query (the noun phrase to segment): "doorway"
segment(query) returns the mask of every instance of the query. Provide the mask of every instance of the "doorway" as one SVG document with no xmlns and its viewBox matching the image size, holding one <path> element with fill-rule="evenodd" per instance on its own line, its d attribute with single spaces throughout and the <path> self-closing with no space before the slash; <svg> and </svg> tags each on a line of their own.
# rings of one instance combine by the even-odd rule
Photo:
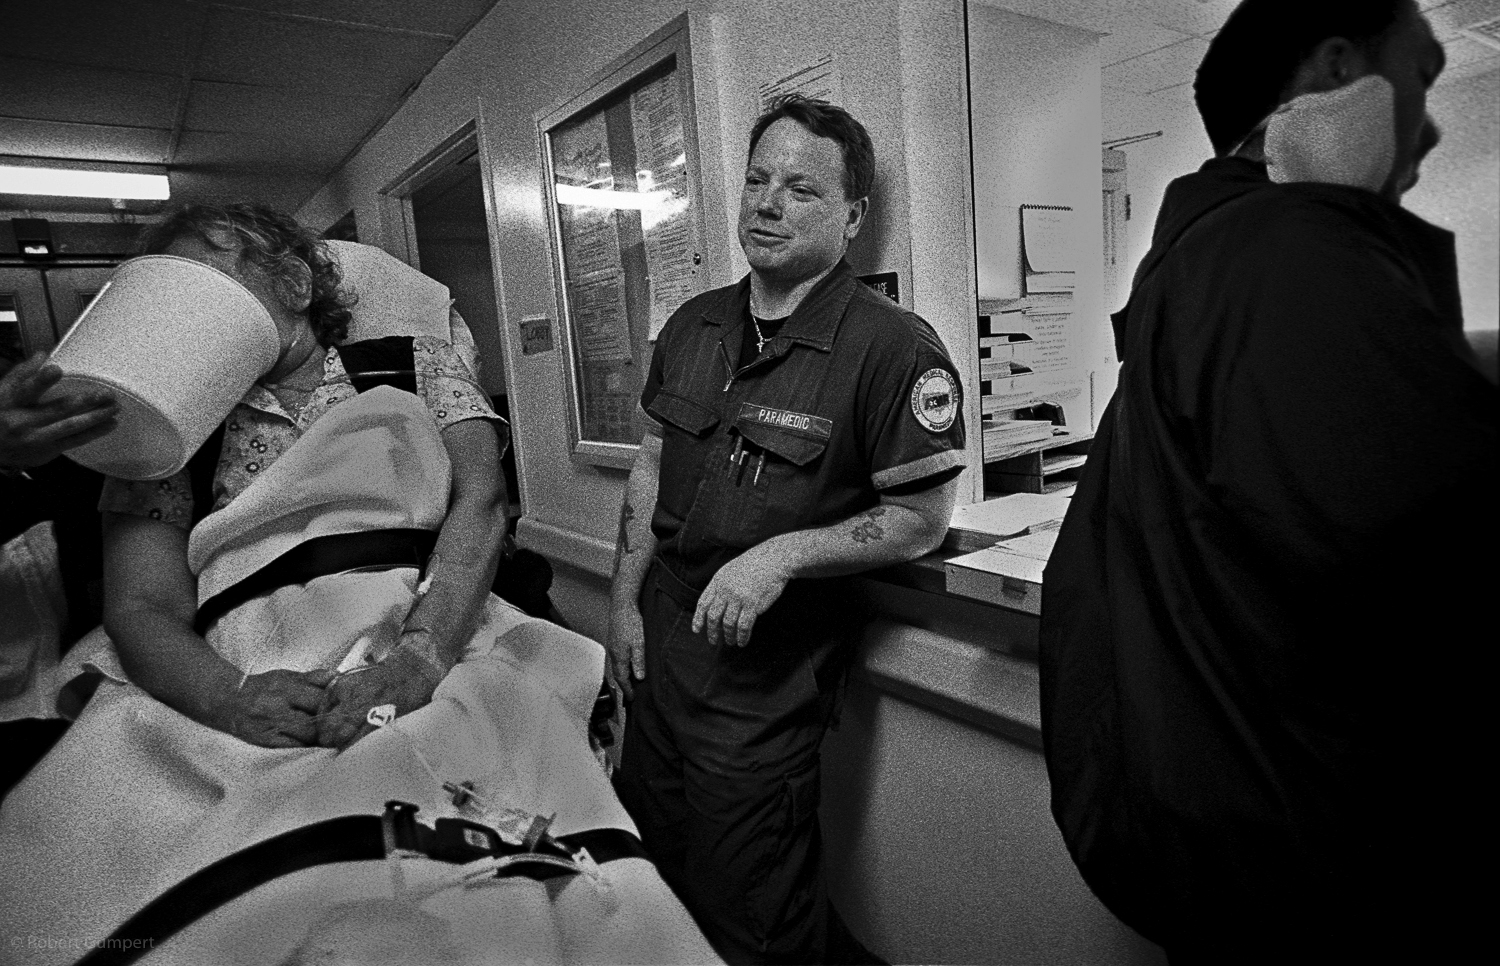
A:
<svg viewBox="0 0 1500 966">
<path fill-rule="evenodd" d="M 408 261 L 425 274 L 447 286 L 457 308 L 473 334 L 480 361 L 480 383 L 500 415 L 510 421 L 503 343 L 501 337 L 480 157 L 472 129 L 453 145 L 442 149 L 433 159 L 418 166 L 416 174 L 393 192 L 404 208 Z M 511 442 L 502 459 L 512 522 L 522 513 L 521 487 L 517 469 L 517 435 L 512 427 Z"/>
</svg>

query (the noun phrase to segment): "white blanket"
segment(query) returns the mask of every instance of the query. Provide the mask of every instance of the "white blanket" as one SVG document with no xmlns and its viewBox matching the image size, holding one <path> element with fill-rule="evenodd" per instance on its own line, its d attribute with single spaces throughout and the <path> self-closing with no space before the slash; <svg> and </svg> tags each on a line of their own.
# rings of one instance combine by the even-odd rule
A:
<svg viewBox="0 0 1500 966">
<path fill-rule="evenodd" d="M 152 898 L 207 864 L 257 841 L 328 817 L 378 813 L 391 798 L 416 803 L 423 821 L 456 814 L 440 783 L 472 781 L 485 803 L 555 817 L 555 835 L 604 826 L 635 831 L 587 746 L 587 719 L 602 675 L 603 653 L 598 643 L 531 618 L 492 596 L 482 626 L 429 704 L 338 753 L 327 749 L 266 750 L 198 724 L 127 683 L 106 648 L 94 651 L 93 664 L 111 673 L 65 738 L 0 808 L 0 962 L 71 963 Z M 709 962 L 716 958 L 685 911 L 648 862 L 629 859 L 606 864 L 600 883 L 579 875 L 542 883 L 522 878 L 461 884 L 454 865 L 405 859 L 407 891 L 397 895 L 387 863 L 345 863 L 283 877 L 226 906 L 150 952 L 147 963 L 391 962 L 396 963 Z M 409 570 L 329 576 L 258 599 L 226 615 L 209 641 L 243 669 L 338 667 L 366 648 L 378 654 L 392 641 L 413 598 L 415 572 Z M 350 466 L 329 466 L 320 427 L 347 441 L 351 427 L 389 425 L 388 439 L 416 438 L 431 418 L 396 391 L 374 390 L 331 410 L 274 467 L 307 483 L 325 470 L 335 480 Z M 283 544 L 285 527 L 306 527 L 317 486 L 256 495 L 262 479 L 221 513 L 241 508 L 274 547 Z M 402 467 L 417 503 L 433 494 L 432 482 L 398 445 L 389 464 Z M 257 558 L 256 542 L 240 535 L 221 544 L 248 559 Z M 224 556 L 207 552 L 193 562 L 210 571 Z M 447 464 L 431 467 L 446 488 Z"/>
</svg>

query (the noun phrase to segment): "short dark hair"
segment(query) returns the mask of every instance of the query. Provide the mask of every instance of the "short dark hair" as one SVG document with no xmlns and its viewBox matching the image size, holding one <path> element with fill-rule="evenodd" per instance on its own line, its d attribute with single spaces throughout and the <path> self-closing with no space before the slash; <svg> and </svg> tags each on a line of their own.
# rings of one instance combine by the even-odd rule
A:
<svg viewBox="0 0 1500 966">
<path fill-rule="evenodd" d="M 344 341 L 356 296 L 342 288 L 342 272 L 326 243 L 287 215 L 265 205 L 248 203 L 226 205 L 189 204 L 175 211 L 146 234 L 141 245 L 142 254 L 159 254 L 180 238 L 194 235 L 213 247 L 224 248 L 212 235 L 223 232 L 238 240 L 238 256 L 266 272 L 277 285 L 300 289 L 305 280 L 298 262 L 310 271 L 309 325 L 320 344 L 326 347 Z"/>
<path fill-rule="evenodd" d="M 1209 45 L 1194 84 L 1197 107 L 1217 156 L 1230 152 L 1282 103 L 1282 95 L 1298 68 L 1320 43 L 1330 38 L 1341 37 L 1374 53 L 1413 0 L 1242 0 Z"/>
<path fill-rule="evenodd" d="M 761 137 L 772 124 L 783 118 L 791 119 L 816 136 L 830 139 L 839 144 L 844 167 L 843 188 L 847 199 L 854 200 L 867 197 L 872 190 L 874 178 L 874 150 L 869 134 L 863 125 L 845 110 L 826 101 L 797 94 L 788 94 L 774 100 L 766 112 L 757 119 L 751 130 L 747 158 L 752 157 Z"/>
</svg>

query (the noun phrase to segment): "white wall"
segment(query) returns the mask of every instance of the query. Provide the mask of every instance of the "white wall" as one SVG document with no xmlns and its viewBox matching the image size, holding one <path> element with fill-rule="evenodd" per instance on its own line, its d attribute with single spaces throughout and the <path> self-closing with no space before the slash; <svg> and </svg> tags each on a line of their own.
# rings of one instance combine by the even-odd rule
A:
<svg viewBox="0 0 1500 966">
<path fill-rule="evenodd" d="M 1133 275 L 1135 267 L 1150 248 L 1151 236 L 1166 187 L 1174 179 L 1198 169 L 1214 153 L 1192 99 L 1191 85 L 1186 84 L 1152 95 L 1144 96 L 1118 90 L 1104 90 L 1102 99 L 1104 140 L 1127 137 L 1161 130 L 1161 137 L 1120 147 L 1127 156 L 1127 189 L 1131 199 L 1131 217 L 1127 225 L 1127 279 Z M 1106 306 L 1106 311 L 1116 311 L 1122 304 Z"/>
<path fill-rule="evenodd" d="M 1429 96 L 1429 110 L 1443 131 L 1443 139 L 1421 168 L 1421 180 L 1403 202 L 1412 211 L 1456 233 L 1465 329 L 1495 329 L 1500 323 L 1500 69 L 1461 80 L 1438 85 Z"/>
<path fill-rule="evenodd" d="M 1103 301 L 1101 98 L 1098 34 L 976 3 L 969 8 L 971 101 L 978 292 L 982 299 L 1015 299 L 1021 295 L 1019 206 L 1027 204 L 1070 206 L 1073 210 L 1073 242 L 1077 272 L 1069 337 L 1074 366 L 1084 374 L 1104 367 L 1112 354 L 1107 314 Z"/>
<path fill-rule="evenodd" d="M 515 321 L 534 313 L 557 314 L 538 154 L 536 115 L 583 86 L 588 78 L 684 10 L 681 0 L 561 0 L 544 4 L 498 5 L 446 56 L 391 120 L 299 214 L 317 228 L 353 207 L 371 240 L 396 237 L 400 227 L 382 223 L 378 193 L 464 124 L 477 118 L 489 185 L 499 311 L 527 516 L 521 525 L 523 540 L 542 546 L 590 573 L 604 574 L 609 564 L 624 473 L 577 463 L 570 459 L 561 352 L 522 357 Z M 876 205 L 851 258 L 860 272 L 897 271 L 902 277 L 903 301 L 932 321 L 953 349 L 962 374 L 972 367 L 972 254 L 963 216 L 968 165 L 952 143 L 964 138 L 962 73 L 944 65 L 961 63 L 962 34 L 958 0 L 821 0 L 694 0 L 686 5 L 691 23 L 703 190 L 707 274 L 711 284 L 728 284 L 746 268 L 733 235 L 747 134 L 757 110 L 757 85 L 801 64 L 831 52 L 841 72 L 844 105 L 870 129 L 878 157 Z M 923 240 L 923 278 L 914 281 L 910 225 L 915 210 L 931 222 L 934 211 L 947 216 L 941 232 Z M 912 121 L 924 140 L 907 153 L 905 102 L 915 98 L 948 105 Z M 932 178 L 930 129 L 941 128 L 949 145 L 939 179 Z M 913 195 L 908 169 L 920 164 L 923 183 Z M 908 66 L 908 57 L 941 57 L 942 64 Z M 929 49 L 934 37 L 950 46 L 943 52 Z"/>
<path fill-rule="evenodd" d="M 975 963 L 1062 966 L 1160 966 L 1162 951 L 1108 914 L 1078 876 L 1052 820 L 1044 761 L 1037 751 L 857 681 L 847 691 L 840 727 L 824 744 L 824 831 L 832 888 L 852 929 L 875 951 L 894 963 Z"/>
<path fill-rule="evenodd" d="M 1402 201 L 1408 209 L 1456 233 L 1466 329 L 1495 329 L 1500 322 L 1500 70 L 1437 86 L 1429 97 L 1429 110 L 1443 130 L 1443 141 L 1423 164 L 1421 182 Z M 1197 169 L 1213 152 L 1192 99 L 1190 83 L 1147 97 L 1109 89 L 1103 95 L 1104 139 L 1162 130 L 1163 137 L 1121 148 L 1128 156 L 1128 181 L 1133 211 L 1129 227 L 1129 256 L 1133 266 L 1146 254 L 1165 187 L 1175 178 Z"/>
</svg>

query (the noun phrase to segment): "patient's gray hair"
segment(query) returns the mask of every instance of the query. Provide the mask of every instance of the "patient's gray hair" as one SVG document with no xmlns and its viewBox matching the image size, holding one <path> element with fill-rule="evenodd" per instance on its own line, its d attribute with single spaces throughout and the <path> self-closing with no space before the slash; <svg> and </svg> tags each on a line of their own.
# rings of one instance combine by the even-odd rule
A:
<svg viewBox="0 0 1500 966">
<path fill-rule="evenodd" d="M 186 205 L 147 232 L 142 244 L 142 254 L 159 254 L 183 236 L 196 236 L 215 248 L 225 249 L 220 241 L 226 233 L 238 241 L 240 257 L 265 271 L 280 289 L 302 294 L 310 283 L 309 323 L 319 343 L 326 347 L 340 343 L 345 338 L 356 296 L 341 287 L 342 273 L 327 244 L 287 215 L 265 205 L 247 203 L 227 205 Z"/>
</svg>

